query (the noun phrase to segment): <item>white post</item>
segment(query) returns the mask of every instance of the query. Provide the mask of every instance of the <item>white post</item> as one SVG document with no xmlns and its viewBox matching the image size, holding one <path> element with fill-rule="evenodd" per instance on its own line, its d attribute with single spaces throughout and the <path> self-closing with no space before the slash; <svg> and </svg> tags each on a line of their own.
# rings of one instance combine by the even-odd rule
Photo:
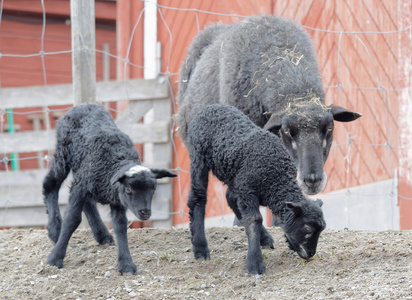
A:
<svg viewBox="0 0 412 300">
<path fill-rule="evenodd" d="M 72 77 L 74 93 L 74 106 L 83 103 L 91 103 L 95 102 L 96 65 L 95 48 L 95 17 L 94 0 L 70 0 L 71 10 L 71 31 L 72 53 Z"/>
<path fill-rule="evenodd" d="M 144 60 L 144 79 L 151 79 L 155 78 L 158 73 L 157 58 L 156 59 L 157 53 L 157 0 L 152 1 L 145 1 L 144 4 Z M 144 155 L 144 160 L 146 163 L 150 163 L 154 161 L 153 152 L 153 144 L 149 143 L 145 143 L 143 147 Z M 153 123 L 154 114 L 153 109 L 151 109 L 145 114 L 144 123 Z"/>
</svg>

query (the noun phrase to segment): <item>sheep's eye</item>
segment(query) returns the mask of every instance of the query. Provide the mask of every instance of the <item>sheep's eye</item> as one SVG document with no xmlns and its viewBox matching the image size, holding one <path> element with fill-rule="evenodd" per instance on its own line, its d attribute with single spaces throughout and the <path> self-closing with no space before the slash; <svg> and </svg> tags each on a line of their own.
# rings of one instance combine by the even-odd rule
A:
<svg viewBox="0 0 412 300">
<path fill-rule="evenodd" d="M 331 125 L 330 124 L 327 128 L 327 132 L 331 132 L 333 130 L 333 126 Z"/>
<path fill-rule="evenodd" d="M 306 233 L 312 233 L 313 230 L 311 226 L 308 225 L 304 225 L 304 229 Z"/>
<path fill-rule="evenodd" d="M 126 186 L 125 191 L 127 194 L 131 194 L 132 192 L 132 191 L 128 186 L 127 188 Z"/>
</svg>

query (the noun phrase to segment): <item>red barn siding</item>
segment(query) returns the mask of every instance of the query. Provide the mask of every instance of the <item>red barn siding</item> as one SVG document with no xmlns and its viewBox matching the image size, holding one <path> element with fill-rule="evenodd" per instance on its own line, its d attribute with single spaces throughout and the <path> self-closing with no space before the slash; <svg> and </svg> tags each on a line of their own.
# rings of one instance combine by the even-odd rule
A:
<svg viewBox="0 0 412 300">
<path fill-rule="evenodd" d="M 9 1 L 5 0 L 4 4 L 0 30 L 0 50 L 1 54 L 26 55 L 39 54 L 42 49 L 41 41 L 43 26 L 43 19 L 41 1 Z M 12 87 L 71 83 L 72 79 L 71 52 L 67 53 L 49 54 L 44 55 L 44 69 L 41 56 L 25 57 L 14 57 L 2 56 L 0 60 L 0 79 L 1 87 Z M 71 50 L 71 30 L 70 23 L 65 21 L 70 20 L 70 0 L 65 1 L 45 1 L 46 22 L 43 45 L 43 51 L 47 53 Z M 116 34 L 115 30 L 116 3 L 96 2 L 96 16 L 97 20 L 96 37 L 96 46 L 97 50 L 103 50 L 103 44 L 108 44 L 111 52 L 116 53 Z M 19 163 L 21 169 L 30 169 L 38 167 L 37 159 L 24 159 L 37 156 L 37 153 L 23 153 L 18 156 L 22 159 Z M 33 125 L 28 119 L 28 114 L 14 114 L 14 123 L 20 127 L 20 131 L 33 130 Z M 96 52 L 97 80 L 102 80 L 102 53 Z M 111 79 L 115 79 L 116 62 L 114 58 L 110 58 Z M 31 108 L 29 109 L 16 109 L 13 113 L 23 113 L 31 111 L 41 111 L 43 108 Z M 55 127 L 55 120 L 51 118 L 51 126 Z M 49 109 L 57 109 L 53 105 Z M 100 28 L 103 24 L 106 28 Z M 7 124 L 7 118 L 3 121 Z"/>
</svg>

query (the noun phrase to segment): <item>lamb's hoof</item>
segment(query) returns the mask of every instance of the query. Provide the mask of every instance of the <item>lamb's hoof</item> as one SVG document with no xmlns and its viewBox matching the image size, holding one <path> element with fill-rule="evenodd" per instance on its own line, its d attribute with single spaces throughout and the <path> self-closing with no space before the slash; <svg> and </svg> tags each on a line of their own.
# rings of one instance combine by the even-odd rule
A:
<svg viewBox="0 0 412 300">
<path fill-rule="evenodd" d="M 247 269 L 250 274 L 256 274 L 261 275 L 265 273 L 266 269 L 266 268 L 263 262 L 255 263 L 248 263 L 247 261 Z"/>
<path fill-rule="evenodd" d="M 112 235 L 107 235 L 109 236 L 102 237 L 97 240 L 98 243 L 103 246 L 107 246 L 114 245 L 114 239 Z"/>
<path fill-rule="evenodd" d="M 266 232 L 262 232 L 262 233 L 260 241 L 260 245 L 264 248 L 269 249 L 267 248 L 274 249 L 274 240 L 270 234 Z"/>
<path fill-rule="evenodd" d="M 194 255 L 196 260 L 210 260 L 210 252 L 208 248 L 198 249 L 200 248 L 193 248 Z"/>
<path fill-rule="evenodd" d="M 132 262 L 126 263 L 120 263 L 119 261 L 118 268 L 119 272 L 123 275 L 136 275 L 137 273 L 137 269 L 136 265 Z"/>
<path fill-rule="evenodd" d="M 61 228 L 61 222 L 56 222 L 53 224 L 49 224 L 47 225 L 48 235 L 50 239 L 51 240 L 52 240 L 54 244 L 56 244 L 58 240 L 60 234 Z"/>
<path fill-rule="evenodd" d="M 47 260 L 47 264 L 51 266 L 55 266 L 60 269 L 63 268 L 63 259 L 56 258 L 50 257 L 50 254 Z"/>
</svg>

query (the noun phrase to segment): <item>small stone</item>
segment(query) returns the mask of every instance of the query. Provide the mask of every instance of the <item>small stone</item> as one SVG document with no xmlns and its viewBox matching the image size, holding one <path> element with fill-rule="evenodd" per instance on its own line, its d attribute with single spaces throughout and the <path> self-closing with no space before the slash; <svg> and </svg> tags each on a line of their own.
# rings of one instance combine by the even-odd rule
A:
<svg viewBox="0 0 412 300">
<path fill-rule="evenodd" d="M 108 272 L 105 272 L 104 277 L 110 277 L 111 276 L 111 272 L 110 271 L 106 271 Z"/>
<path fill-rule="evenodd" d="M 134 292 L 132 290 L 129 294 L 129 296 L 134 297 L 138 295 Z"/>
</svg>

